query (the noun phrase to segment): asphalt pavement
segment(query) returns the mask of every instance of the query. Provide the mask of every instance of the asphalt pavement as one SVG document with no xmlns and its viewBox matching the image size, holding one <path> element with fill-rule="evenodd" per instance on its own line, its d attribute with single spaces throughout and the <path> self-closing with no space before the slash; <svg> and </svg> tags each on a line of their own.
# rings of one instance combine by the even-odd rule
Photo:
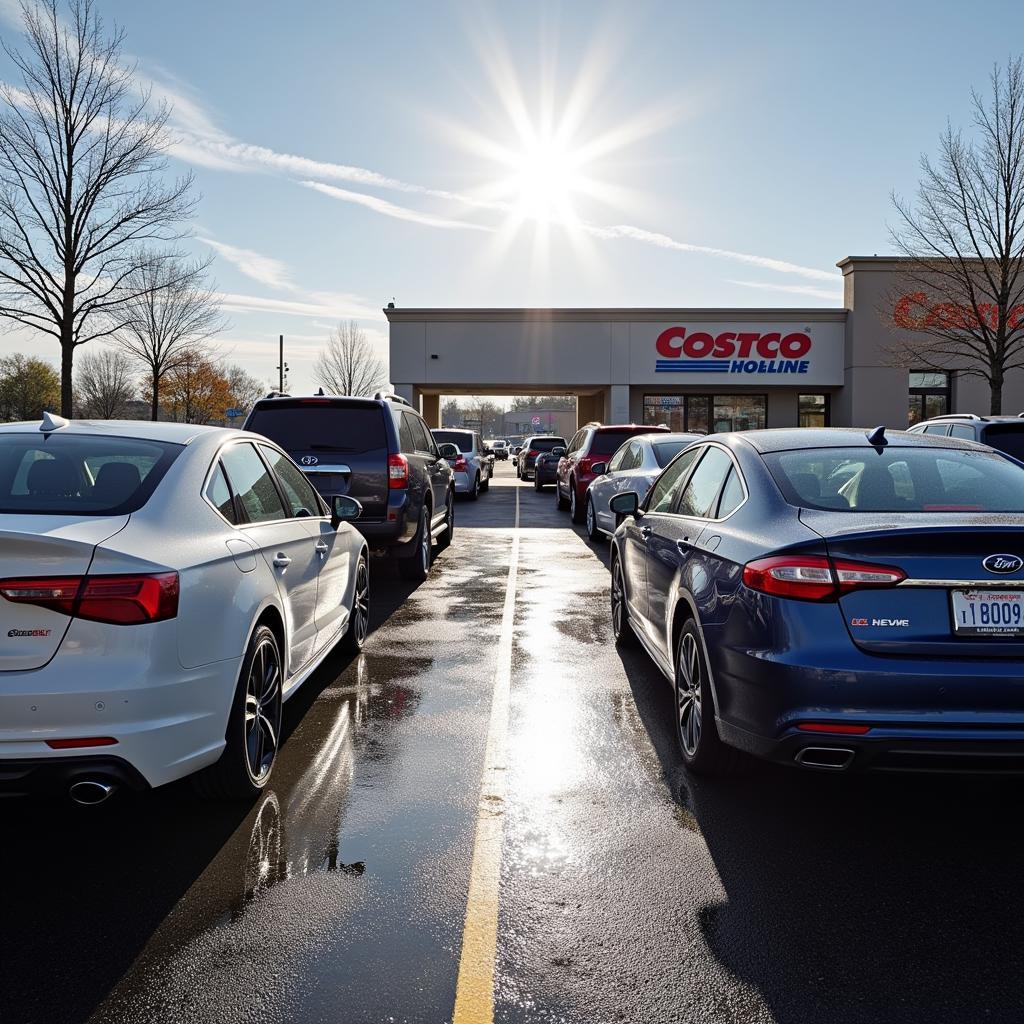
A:
<svg viewBox="0 0 1024 1024">
<path fill-rule="evenodd" d="M 468 1021 L 557 1022 L 1016 1022 L 1024 1018 L 1024 904 L 1019 782 L 988 778 L 823 776 L 757 763 L 742 777 L 712 782 L 688 777 L 674 749 L 670 690 L 642 653 L 617 651 L 609 636 L 607 546 L 592 547 L 555 507 L 552 490 L 517 484 L 506 462 L 487 494 L 458 504 L 455 541 L 420 587 L 404 584 L 386 561 L 373 559 L 372 634 L 360 658 L 332 657 L 286 706 L 286 738 L 267 793 L 252 807 L 203 803 L 184 783 L 88 809 L 58 802 L 5 801 L 0 854 L 0 1022 L 429 1022 Z"/>
</svg>

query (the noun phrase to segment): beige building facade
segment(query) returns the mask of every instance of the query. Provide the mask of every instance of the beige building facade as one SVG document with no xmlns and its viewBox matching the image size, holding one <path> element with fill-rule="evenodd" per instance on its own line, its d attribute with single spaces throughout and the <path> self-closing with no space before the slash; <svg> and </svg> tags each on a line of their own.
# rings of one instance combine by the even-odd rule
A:
<svg viewBox="0 0 1024 1024">
<path fill-rule="evenodd" d="M 901 351 L 929 314 L 930 296 L 901 292 L 901 259 L 889 257 L 849 257 L 839 262 L 844 288 L 844 308 L 831 309 L 611 309 L 388 309 L 391 378 L 396 391 L 422 411 L 430 424 L 438 425 L 442 395 L 576 394 L 578 421 L 665 423 L 675 430 L 721 430 L 814 425 L 904 427 L 920 419 L 948 412 L 988 412 L 988 384 L 963 373 L 896 364 Z M 1024 412 L 1024 371 L 1012 371 L 1004 388 L 1004 412 Z"/>
</svg>

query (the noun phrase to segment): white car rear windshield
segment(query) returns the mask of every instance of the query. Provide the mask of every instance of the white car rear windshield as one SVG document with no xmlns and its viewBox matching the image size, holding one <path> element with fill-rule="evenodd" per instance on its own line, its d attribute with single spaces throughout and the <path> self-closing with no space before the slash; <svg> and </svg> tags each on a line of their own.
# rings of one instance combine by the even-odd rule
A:
<svg viewBox="0 0 1024 1024">
<path fill-rule="evenodd" d="M 145 503 L 183 446 L 159 441 L 77 434 L 43 434 L 37 431 L 30 434 L 10 433 L 0 434 L 0 513 L 91 516 L 122 515 L 135 511 Z"/>
<path fill-rule="evenodd" d="M 1024 512 L 1024 468 L 994 452 L 928 447 L 844 448 L 812 449 L 767 454 L 763 457 L 787 502 L 800 507 L 856 513 L 901 512 Z"/>
</svg>

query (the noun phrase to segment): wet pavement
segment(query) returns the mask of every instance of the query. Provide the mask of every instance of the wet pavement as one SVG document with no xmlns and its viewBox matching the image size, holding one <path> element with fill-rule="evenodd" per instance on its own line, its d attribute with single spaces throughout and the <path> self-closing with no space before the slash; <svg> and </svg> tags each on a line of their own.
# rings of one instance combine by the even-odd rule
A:
<svg viewBox="0 0 1024 1024">
<path fill-rule="evenodd" d="M 617 651 L 608 631 L 606 546 L 592 547 L 555 507 L 553 493 L 517 485 L 506 462 L 487 495 L 458 505 L 455 542 L 418 589 L 402 583 L 387 563 L 373 560 L 373 633 L 360 659 L 330 659 L 286 707 L 287 737 L 268 792 L 251 808 L 203 803 L 183 784 L 87 810 L 63 803 L 4 802 L 0 934 L 0 1022 L 450 1021 L 453 1016 L 495 682 L 504 669 L 508 681 L 507 754 L 501 767 L 503 837 L 495 856 L 498 915 L 493 1014 L 501 1022 L 906 1022 L 1019 1021 L 1024 1017 L 1024 852 L 1017 817 L 1024 786 L 1012 781 L 926 777 L 835 778 L 758 764 L 742 778 L 711 782 L 687 777 L 674 749 L 669 688 L 641 653 Z M 508 643 L 501 640 L 511 557 L 517 560 Z"/>
</svg>

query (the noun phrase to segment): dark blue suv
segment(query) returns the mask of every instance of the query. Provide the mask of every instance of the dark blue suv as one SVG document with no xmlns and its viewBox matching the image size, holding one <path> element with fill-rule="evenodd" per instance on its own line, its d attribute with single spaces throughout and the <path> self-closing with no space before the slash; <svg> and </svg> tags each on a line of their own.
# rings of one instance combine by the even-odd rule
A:
<svg viewBox="0 0 1024 1024">
<path fill-rule="evenodd" d="M 981 416 L 974 414 L 952 414 L 923 421 L 910 428 L 910 433 L 939 437 L 947 436 L 967 440 L 973 440 L 1009 454 L 1020 461 L 1024 461 L 1024 417 L 995 415 Z"/>
<path fill-rule="evenodd" d="M 968 441 L 877 430 L 870 432 L 834 429 L 765 430 L 715 435 L 687 448 L 665 468 L 641 504 L 633 491 L 614 496 L 609 506 L 625 518 L 613 536 L 611 599 L 613 631 L 618 642 L 639 641 L 674 687 L 678 741 L 686 764 L 695 771 L 728 771 L 741 750 L 790 764 L 833 771 L 863 767 L 897 770 L 1024 771 L 1024 468 L 1006 456 Z"/>
</svg>

